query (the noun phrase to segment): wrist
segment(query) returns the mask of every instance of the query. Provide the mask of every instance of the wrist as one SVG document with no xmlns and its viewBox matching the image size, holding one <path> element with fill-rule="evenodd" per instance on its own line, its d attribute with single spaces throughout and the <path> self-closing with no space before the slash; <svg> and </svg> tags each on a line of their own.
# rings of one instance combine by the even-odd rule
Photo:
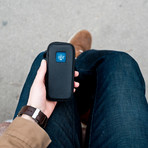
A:
<svg viewBox="0 0 148 148">
<path fill-rule="evenodd" d="M 25 119 L 33 122 L 36 123 L 34 119 L 33 119 L 28 115 L 24 114 L 20 117 Z"/>
<path fill-rule="evenodd" d="M 31 121 L 33 120 L 35 122 L 43 128 L 45 128 L 48 120 L 47 116 L 43 113 L 40 109 L 32 107 L 33 106 L 23 106 L 19 113 L 18 114 L 19 117 L 22 116 L 24 117 L 21 117 Z"/>
</svg>

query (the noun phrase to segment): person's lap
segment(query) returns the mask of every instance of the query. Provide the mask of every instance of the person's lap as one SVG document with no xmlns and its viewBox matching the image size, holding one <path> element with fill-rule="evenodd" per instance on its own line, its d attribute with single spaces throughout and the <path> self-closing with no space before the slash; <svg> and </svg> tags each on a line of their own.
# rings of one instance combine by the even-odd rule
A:
<svg viewBox="0 0 148 148">
<path fill-rule="evenodd" d="M 135 61 L 128 55 L 122 52 L 90 50 L 81 54 L 76 60 L 75 64 L 75 68 L 80 72 L 79 76 L 76 80 L 80 82 L 80 86 L 75 93 L 71 102 L 58 103 L 52 115 L 49 120 L 46 130 L 50 136 L 52 140 L 50 147 L 80 147 L 81 139 L 81 130 L 80 125 L 79 116 L 77 112 L 77 105 L 78 107 L 79 114 L 82 114 L 91 108 L 91 114 L 87 131 L 87 141 L 86 146 L 91 147 L 143 147 L 143 145 L 148 145 L 146 139 L 148 136 L 145 130 L 148 130 L 148 126 L 145 124 L 148 120 L 148 112 L 147 105 L 145 97 L 145 91 L 144 82 L 140 71 Z M 40 53 L 35 60 L 33 64 L 22 91 L 18 105 L 15 114 L 15 118 L 22 106 L 26 105 L 30 90 L 32 84 L 35 77 L 41 61 L 44 57 L 44 53 Z M 134 139 L 137 139 L 135 143 Z"/>
</svg>

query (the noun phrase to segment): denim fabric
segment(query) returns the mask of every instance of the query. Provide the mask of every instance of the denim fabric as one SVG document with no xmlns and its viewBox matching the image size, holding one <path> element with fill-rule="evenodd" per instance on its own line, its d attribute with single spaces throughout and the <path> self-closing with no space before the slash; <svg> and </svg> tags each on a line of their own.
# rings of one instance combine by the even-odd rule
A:
<svg viewBox="0 0 148 148">
<path fill-rule="evenodd" d="M 74 79 L 80 82 L 80 86 L 75 93 L 71 102 L 67 102 L 59 103 L 56 107 L 52 115 L 49 120 L 46 130 L 50 136 L 52 140 L 50 147 L 67 147 L 71 148 L 74 147 L 79 148 L 81 144 L 81 138 L 79 117 L 78 111 L 80 115 L 87 111 L 91 107 L 91 114 L 88 125 L 87 130 L 85 147 L 94 148 L 148 148 L 148 107 L 145 96 L 145 85 L 144 80 L 141 73 L 138 65 L 134 59 L 126 53 L 122 52 L 102 50 L 103 51 L 95 50 L 90 50 L 83 53 L 76 59 L 75 64 L 75 69 L 79 71 L 80 74 L 78 78 Z M 16 116 L 21 107 L 27 103 L 27 101 L 30 89 L 38 68 L 43 57 L 45 53 L 41 53 L 35 60 L 28 76 L 20 97 L 20 100 L 17 107 L 15 115 Z"/>
</svg>

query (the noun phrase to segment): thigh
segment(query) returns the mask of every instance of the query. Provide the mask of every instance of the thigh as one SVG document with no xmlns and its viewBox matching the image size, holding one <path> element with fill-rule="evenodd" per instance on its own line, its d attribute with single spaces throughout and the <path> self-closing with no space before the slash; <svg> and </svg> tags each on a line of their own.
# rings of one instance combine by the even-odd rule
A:
<svg viewBox="0 0 148 148">
<path fill-rule="evenodd" d="M 73 96 L 71 100 L 71 101 L 57 103 L 57 105 L 50 118 L 49 119 L 46 129 L 45 128 L 46 131 L 49 135 L 52 141 L 49 147 L 54 148 L 61 147 L 59 148 L 79 147 L 80 147 L 81 143 L 81 129 L 79 117 L 77 111 L 77 109 L 74 96 Z M 30 89 L 31 87 L 42 59 L 45 57 L 45 53 L 43 52 L 36 57 L 36 58 L 33 63 L 27 78 L 22 91 L 20 97 L 17 108 L 16 109 L 14 117 L 15 118 L 22 107 L 22 106 L 26 105 L 28 100 Z"/>
</svg>

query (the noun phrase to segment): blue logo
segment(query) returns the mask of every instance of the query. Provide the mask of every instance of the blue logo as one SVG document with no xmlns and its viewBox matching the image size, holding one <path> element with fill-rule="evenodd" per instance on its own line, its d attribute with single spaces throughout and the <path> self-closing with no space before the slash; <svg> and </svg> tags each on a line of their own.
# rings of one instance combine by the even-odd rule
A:
<svg viewBox="0 0 148 148">
<path fill-rule="evenodd" d="M 66 52 L 56 52 L 56 62 L 63 63 L 67 62 L 66 61 Z"/>
</svg>

